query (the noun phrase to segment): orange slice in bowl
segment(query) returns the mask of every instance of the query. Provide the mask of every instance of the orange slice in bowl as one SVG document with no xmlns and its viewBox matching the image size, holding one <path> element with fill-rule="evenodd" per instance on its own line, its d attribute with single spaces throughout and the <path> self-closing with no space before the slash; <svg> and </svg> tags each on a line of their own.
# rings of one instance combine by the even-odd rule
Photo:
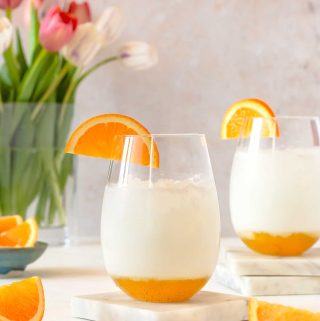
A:
<svg viewBox="0 0 320 321">
<path fill-rule="evenodd" d="M 15 227 L 23 222 L 23 219 L 18 215 L 9 215 L 11 216 L 6 216 L 0 217 L 0 233 L 1 233 Z"/>
<path fill-rule="evenodd" d="M 91 118 L 83 123 L 73 132 L 66 145 L 64 152 L 74 154 L 105 158 L 113 160 L 121 160 L 125 142 L 124 135 L 139 135 L 140 137 L 135 139 L 134 144 L 133 155 L 130 155 L 130 161 L 142 165 L 159 168 L 159 154 L 156 143 L 150 137 L 150 132 L 140 123 L 130 117 L 118 114 L 105 114 Z"/>
<path fill-rule="evenodd" d="M 34 246 L 37 241 L 38 237 L 38 226 L 34 218 L 30 218 L 23 223 L 15 227 L 0 234 L 0 247 L 30 247 Z"/>
<path fill-rule="evenodd" d="M 7 285 L 1 286 L 0 289 L 0 320 L 11 321 L 41 321 L 43 317 L 44 313 L 45 301 L 43 288 L 40 277 L 33 277 L 31 278 L 27 279 Z"/>
<path fill-rule="evenodd" d="M 259 99 L 253 98 L 242 100 L 233 104 L 227 111 L 222 122 L 221 133 L 220 135 L 222 139 L 227 139 L 238 138 L 241 134 L 245 137 L 249 136 L 251 132 L 252 122 L 250 121 L 244 127 L 244 122 L 246 118 L 250 119 L 256 117 L 271 118 L 275 117 L 275 114 L 268 104 Z M 266 128 L 264 130 L 263 136 L 268 137 L 278 136 L 279 134 L 277 124 L 275 127 L 275 121 L 270 120 L 270 122 L 266 122 Z"/>
<path fill-rule="evenodd" d="M 294 320 L 305 321 L 320 321 L 320 313 L 314 313 L 306 310 L 298 309 L 277 304 L 273 304 L 256 300 L 256 299 L 249 299 L 249 304 L 248 313 L 250 321 L 271 321 L 269 320 L 278 321 L 286 321 L 286 320 L 290 321 Z"/>
</svg>

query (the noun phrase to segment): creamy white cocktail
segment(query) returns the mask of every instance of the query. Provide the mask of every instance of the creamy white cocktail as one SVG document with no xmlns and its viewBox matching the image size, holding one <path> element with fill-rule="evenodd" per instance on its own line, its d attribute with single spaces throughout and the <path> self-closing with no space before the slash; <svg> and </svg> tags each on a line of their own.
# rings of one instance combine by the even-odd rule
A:
<svg viewBox="0 0 320 321">
<path fill-rule="evenodd" d="M 189 299 L 203 287 L 212 274 L 217 262 L 219 248 L 220 226 L 218 199 L 206 142 L 204 135 L 198 134 L 179 134 L 165 135 L 135 136 L 125 136 L 121 162 L 111 162 L 102 210 L 101 237 L 105 264 L 109 274 L 121 289 L 135 299 L 153 302 L 177 302 Z M 144 158 L 144 162 L 136 162 Z M 148 149 L 141 147 L 146 145 Z"/>
<path fill-rule="evenodd" d="M 218 256 L 219 238 L 220 232 L 219 209 L 215 186 L 212 182 L 195 182 L 191 180 L 179 180 L 161 179 L 151 184 L 147 181 L 136 179 L 125 185 L 110 185 L 106 187 L 104 199 L 101 228 L 102 232 L 102 244 L 106 266 L 109 273 L 121 289 L 134 297 L 148 301 L 182 301 L 196 293 L 207 281 L 213 272 Z"/>
<path fill-rule="evenodd" d="M 260 253 L 286 255 L 298 255 L 314 244 L 320 235 L 320 147 L 314 147 L 300 148 L 266 149 L 239 149 L 234 156 L 230 189 L 230 202 L 233 225 L 240 238 L 250 247 Z"/>
</svg>

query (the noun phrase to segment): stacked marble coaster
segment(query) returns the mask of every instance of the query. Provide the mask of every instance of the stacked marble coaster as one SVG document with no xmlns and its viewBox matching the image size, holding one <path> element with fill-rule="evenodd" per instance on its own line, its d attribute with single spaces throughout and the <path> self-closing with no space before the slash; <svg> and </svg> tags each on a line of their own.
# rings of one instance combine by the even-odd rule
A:
<svg viewBox="0 0 320 321">
<path fill-rule="evenodd" d="M 179 303 L 148 303 L 133 300 L 124 294 L 119 292 L 99 294 L 74 297 L 72 300 L 72 317 L 88 320 L 99 321 L 161 321 L 238 321 L 247 320 L 247 299 L 242 297 L 238 296 L 209 292 L 200 292 L 187 302 Z"/>
<path fill-rule="evenodd" d="M 302 256 L 296 257 L 276 257 L 261 255 L 255 253 L 246 248 L 240 247 L 223 247 L 221 253 L 221 259 L 216 271 L 216 278 L 218 282 L 244 295 L 250 296 L 277 295 L 317 294 L 320 294 L 320 248 L 314 248 L 310 250 Z"/>
</svg>

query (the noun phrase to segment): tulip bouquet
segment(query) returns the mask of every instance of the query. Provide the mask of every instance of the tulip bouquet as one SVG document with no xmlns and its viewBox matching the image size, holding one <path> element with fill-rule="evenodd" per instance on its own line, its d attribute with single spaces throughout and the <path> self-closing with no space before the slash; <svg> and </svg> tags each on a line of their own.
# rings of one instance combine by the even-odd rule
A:
<svg viewBox="0 0 320 321">
<path fill-rule="evenodd" d="M 97 54 L 107 50 L 109 45 L 118 37 L 124 25 L 124 19 L 120 10 L 115 7 L 106 8 L 96 20 L 92 18 L 90 4 L 86 1 L 81 3 L 66 1 L 62 3 L 52 0 L 28 0 L 27 28 L 29 37 L 28 46 L 25 46 L 19 28 L 15 27 L 12 11 L 21 4 L 24 0 L 0 0 L 0 8 L 4 10 L 0 18 L 0 52 L 3 57 L 0 74 L 0 215 L 18 213 L 24 217 L 31 211 L 41 225 L 65 225 L 65 212 L 63 194 L 68 180 L 73 172 L 73 158 L 69 155 L 64 155 L 63 148 L 72 122 L 76 92 L 82 82 L 97 69 L 114 61 L 119 61 L 131 68 L 138 70 L 146 69 L 157 63 L 157 51 L 145 42 L 129 42 L 120 47 L 116 54 L 109 56 L 99 62 L 94 62 Z"/>
</svg>

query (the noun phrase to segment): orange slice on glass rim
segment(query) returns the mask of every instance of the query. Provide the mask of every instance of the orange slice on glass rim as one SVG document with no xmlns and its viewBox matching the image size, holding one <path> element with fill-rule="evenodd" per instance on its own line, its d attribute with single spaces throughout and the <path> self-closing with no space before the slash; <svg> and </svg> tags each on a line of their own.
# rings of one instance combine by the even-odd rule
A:
<svg viewBox="0 0 320 321">
<path fill-rule="evenodd" d="M 34 218 L 30 218 L 23 223 L 19 225 L 0 234 L 0 247 L 33 247 L 37 241 L 38 237 L 38 226 Z"/>
<path fill-rule="evenodd" d="M 40 277 L 34 277 L 7 285 L 5 285 L 0 287 L 0 320 L 11 321 L 41 321 L 43 317 L 44 313 L 45 304 L 44 293 L 42 283 Z"/>
<path fill-rule="evenodd" d="M 15 227 L 23 222 L 23 219 L 18 215 L 9 215 L 11 216 L 6 216 L 0 217 L 0 233 L 1 233 Z"/>
<path fill-rule="evenodd" d="M 294 320 L 305 321 L 320 321 L 320 313 L 314 313 L 306 310 L 298 309 L 277 304 L 273 304 L 256 300 L 252 298 L 249 301 L 248 316 L 249 314 L 249 321 L 286 321 L 286 320 L 290 321 Z"/>
<path fill-rule="evenodd" d="M 133 148 L 131 149 L 130 162 L 147 166 L 151 166 L 155 168 L 159 168 L 159 154 L 157 146 L 150 136 L 150 132 L 141 124 L 133 118 L 124 115 L 116 114 L 104 114 L 91 118 L 83 123 L 73 132 L 66 145 L 65 150 L 66 153 L 104 158 L 112 160 L 122 160 L 125 141 L 124 137 L 128 135 L 139 135 L 140 137 L 135 138 Z"/>
<path fill-rule="evenodd" d="M 279 130 L 275 120 L 273 120 L 275 114 L 269 105 L 263 101 L 259 99 L 255 98 L 250 98 L 248 99 L 242 100 L 235 103 L 227 110 L 223 119 L 221 129 L 221 133 L 220 135 L 222 139 L 227 139 L 238 138 L 240 135 L 246 137 L 250 136 L 252 125 L 252 119 L 257 117 L 266 118 L 270 119 L 270 121 L 265 121 L 262 136 L 265 137 L 270 137 L 279 136 Z"/>
</svg>

